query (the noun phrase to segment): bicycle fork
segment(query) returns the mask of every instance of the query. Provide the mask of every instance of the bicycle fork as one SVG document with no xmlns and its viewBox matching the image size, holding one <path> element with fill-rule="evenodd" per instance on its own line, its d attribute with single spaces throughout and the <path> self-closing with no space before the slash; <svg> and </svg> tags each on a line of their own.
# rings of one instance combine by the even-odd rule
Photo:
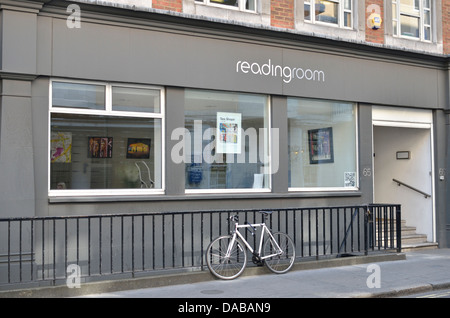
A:
<svg viewBox="0 0 450 318">
<path fill-rule="evenodd" d="M 228 262 L 231 257 L 231 252 L 235 243 L 237 242 L 237 235 L 235 231 L 232 235 L 232 237 L 231 241 L 228 245 L 226 253 L 224 257 L 224 262 Z M 238 244 L 240 251 L 244 253 L 246 251 L 240 246 L 242 245 Z"/>
</svg>

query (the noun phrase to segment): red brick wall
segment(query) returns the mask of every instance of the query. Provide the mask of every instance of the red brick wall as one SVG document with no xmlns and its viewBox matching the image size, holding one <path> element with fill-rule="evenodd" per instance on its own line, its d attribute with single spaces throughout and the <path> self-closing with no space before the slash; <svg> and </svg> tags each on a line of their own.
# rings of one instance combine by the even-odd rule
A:
<svg viewBox="0 0 450 318">
<path fill-rule="evenodd" d="M 443 46 L 444 54 L 450 54 L 450 0 L 442 0 L 442 21 L 443 41 Z"/>
<path fill-rule="evenodd" d="M 277 27 L 284 28 L 294 29 L 295 25 L 295 21 L 294 14 L 295 13 L 294 6 L 294 0 L 271 0 L 271 26 Z"/>
<path fill-rule="evenodd" d="M 367 43 L 368 42 L 384 44 L 385 40 L 384 36 L 385 32 L 385 25 L 386 21 L 384 21 L 384 0 L 365 0 L 365 5 L 366 11 L 365 15 L 366 19 L 366 27 L 365 34 Z M 367 26 L 367 21 L 372 12 L 379 13 L 381 17 L 382 21 L 381 27 L 375 31 Z M 376 10 L 371 10 L 370 5 L 376 5 L 380 12 L 376 12 Z M 450 0 L 444 0 L 449 2 Z M 375 9 L 375 6 L 372 8 Z"/>
<path fill-rule="evenodd" d="M 152 7 L 156 9 L 167 10 L 171 11 L 182 12 L 182 0 L 153 0 L 152 3 Z"/>
</svg>

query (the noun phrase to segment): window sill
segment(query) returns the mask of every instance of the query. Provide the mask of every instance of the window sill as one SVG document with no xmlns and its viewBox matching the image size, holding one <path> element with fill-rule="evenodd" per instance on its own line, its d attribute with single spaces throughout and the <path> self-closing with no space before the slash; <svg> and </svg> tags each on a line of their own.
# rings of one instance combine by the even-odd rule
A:
<svg viewBox="0 0 450 318">
<path fill-rule="evenodd" d="M 318 187 L 314 188 L 302 187 L 291 187 L 293 188 L 289 188 L 289 192 L 338 192 L 348 192 L 357 191 L 360 190 L 356 187 L 329 187 L 331 188 L 325 187 Z"/>
<path fill-rule="evenodd" d="M 308 191 L 281 193 L 274 193 L 266 191 L 261 192 L 259 188 L 257 192 L 251 192 L 237 191 L 226 193 L 208 193 L 206 196 L 204 192 L 195 192 L 179 195 L 166 195 L 163 193 L 157 194 L 155 193 L 146 195 L 142 194 L 126 195 L 122 194 L 112 195 L 73 195 L 69 196 L 67 195 L 49 196 L 49 203 L 95 203 L 122 202 L 140 202 L 163 201 L 179 201 L 202 200 L 237 200 L 241 199 L 245 200 L 258 199 L 288 199 L 305 198 L 303 199 L 326 197 L 360 197 L 362 194 L 360 190 L 352 191 Z"/>
<path fill-rule="evenodd" d="M 307 21 L 297 22 L 295 27 L 298 32 L 306 34 L 311 34 L 315 36 L 334 39 L 351 41 L 358 42 L 365 42 L 365 37 L 364 33 L 360 32 L 355 28 L 343 27 L 339 27 L 338 25 L 334 25 L 323 23 L 315 23 Z"/>
<path fill-rule="evenodd" d="M 432 53 L 437 54 L 442 54 L 443 50 L 442 44 L 429 41 L 424 41 L 417 38 L 410 38 L 410 37 L 386 35 L 385 38 L 385 46 L 392 48 L 398 48 L 402 50 L 409 50 L 417 52 L 425 52 L 428 54 Z"/>
<path fill-rule="evenodd" d="M 184 10 L 183 8 L 185 14 L 196 16 L 201 19 L 205 19 L 228 24 L 239 24 L 259 26 L 263 25 L 270 26 L 270 5 L 263 5 L 255 11 L 246 10 L 242 10 L 232 7 L 228 8 L 222 5 L 211 5 L 200 3 L 193 3 L 187 0 L 183 0 Z"/>
<path fill-rule="evenodd" d="M 354 29 L 351 25 L 351 27 L 340 25 L 336 23 L 326 22 L 320 21 L 316 21 L 312 22 L 308 20 L 304 20 L 305 24 L 314 25 L 318 26 L 329 27 L 337 29 L 347 30 L 349 31 L 353 31 Z"/>
<path fill-rule="evenodd" d="M 139 198 L 155 196 L 161 196 L 165 194 L 164 190 L 160 189 L 150 189 L 146 190 L 136 189 L 122 189 L 120 190 L 100 190 L 96 191 L 78 190 L 53 190 L 49 191 L 48 199 L 50 203 L 57 202 L 82 202 L 105 201 L 113 201 L 120 200 L 120 198 Z"/>
<path fill-rule="evenodd" d="M 240 189 L 186 189 L 185 192 L 187 195 L 204 194 L 228 194 L 257 193 L 270 193 L 272 189 L 266 188 L 244 188 Z"/>
</svg>

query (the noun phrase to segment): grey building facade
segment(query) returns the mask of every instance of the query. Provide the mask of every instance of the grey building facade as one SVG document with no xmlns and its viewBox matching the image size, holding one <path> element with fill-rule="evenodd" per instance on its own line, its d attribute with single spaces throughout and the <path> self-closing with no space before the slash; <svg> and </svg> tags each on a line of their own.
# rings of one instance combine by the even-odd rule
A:
<svg viewBox="0 0 450 318">
<path fill-rule="evenodd" d="M 447 182 L 448 158 L 449 59 L 447 55 L 399 49 L 278 30 L 241 23 L 229 23 L 186 14 L 170 14 L 155 9 L 135 10 L 131 7 L 60 1 L 13 1 L 1 0 L 1 23 L 0 186 L 0 217 L 73 215 L 254 208 L 260 209 L 375 203 L 401 203 L 404 218 L 442 247 L 450 243 Z M 393 178 L 421 190 L 426 196 L 400 185 Z M 72 3 L 78 11 L 67 10 Z"/>
</svg>

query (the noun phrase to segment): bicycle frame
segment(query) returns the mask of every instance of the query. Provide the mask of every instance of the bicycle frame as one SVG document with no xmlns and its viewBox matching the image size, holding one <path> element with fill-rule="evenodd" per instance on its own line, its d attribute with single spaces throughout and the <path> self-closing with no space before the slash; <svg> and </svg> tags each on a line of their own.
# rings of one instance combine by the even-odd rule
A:
<svg viewBox="0 0 450 318">
<path fill-rule="evenodd" d="M 271 232 L 265 223 L 249 224 L 250 223 L 244 224 L 238 224 L 236 221 L 235 228 L 232 234 L 232 239 L 229 245 L 227 250 L 226 257 L 230 256 L 231 249 L 235 242 L 238 236 L 241 240 L 250 251 L 254 255 L 260 259 L 261 261 L 267 258 L 282 254 L 283 253 L 281 249 L 273 236 Z M 257 254 L 240 232 L 239 229 L 244 228 L 252 228 L 254 231 L 258 227 L 262 228 Z M 274 244 L 275 252 L 274 254 L 266 255 L 261 258 L 261 252 L 263 244 L 264 237 L 267 235 L 271 239 Z"/>
</svg>

